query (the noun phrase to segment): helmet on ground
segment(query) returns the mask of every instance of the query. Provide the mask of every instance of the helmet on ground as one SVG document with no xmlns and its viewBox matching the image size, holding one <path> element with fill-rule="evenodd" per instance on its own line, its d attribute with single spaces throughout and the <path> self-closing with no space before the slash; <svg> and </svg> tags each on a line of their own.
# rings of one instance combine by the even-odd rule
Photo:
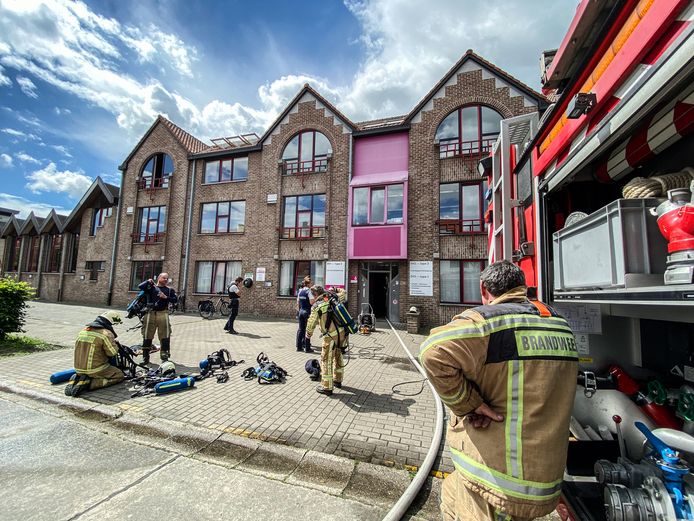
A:
<svg viewBox="0 0 694 521">
<path fill-rule="evenodd" d="M 109 321 L 112 325 L 121 324 L 122 320 L 121 314 L 117 311 L 113 310 L 108 310 L 99 315 L 99 316 Z"/>
<path fill-rule="evenodd" d="M 318 360 L 316 359 L 311 359 L 306 361 L 305 366 L 305 371 L 311 375 L 320 375 L 320 365 Z"/>
<path fill-rule="evenodd" d="M 158 372 L 163 376 L 175 376 L 176 370 L 175 364 L 170 361 L 164 361 L 159 367 Z"/>
</svg>

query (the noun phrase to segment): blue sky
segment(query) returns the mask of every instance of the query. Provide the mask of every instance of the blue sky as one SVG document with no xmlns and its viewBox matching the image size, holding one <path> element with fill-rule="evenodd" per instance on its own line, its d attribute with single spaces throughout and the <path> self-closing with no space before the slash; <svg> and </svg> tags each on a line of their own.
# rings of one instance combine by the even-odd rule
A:
<svg viewBox="0 0 694 521">
<path fill-rule="evenodd" d="M 551 3 L 538 0 L 473 1 L 469 0 L 299 0 L 295 1 L 113 0 L 88 2 L 61 0 L 0 0 L 0 206 L 45 215 L 53 207 L 67 214 L 98 174 L 111 183 L 119 184 L 118 166 L 160 113 L 205 142 L 211 138 L 253 132 L 261 134 L 307 81 L 354 121 L 406 114 L 469 47 L 534 88 L 539 89 L 539 52 L 559 45 L 573 15 L 577 0 L 558 0 Z"/>
</svg>

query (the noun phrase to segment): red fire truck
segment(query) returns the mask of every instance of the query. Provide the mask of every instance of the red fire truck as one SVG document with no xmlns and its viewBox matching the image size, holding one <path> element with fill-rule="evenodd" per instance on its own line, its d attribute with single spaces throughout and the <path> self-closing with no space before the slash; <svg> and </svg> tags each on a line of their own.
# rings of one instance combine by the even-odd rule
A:
<svg viewBox="0 0 694 521">
<path fill-rule="evenodd" d="M 554 102 L 539 120 L 536 114 L 502 120 L 500 135 L 489 158 L 480 162 L 480 174 L 489 176 L 489 261 L 511 259 L 524 270 L 531 291 L 560 310 L 574 327 L 581 364 L 571 429 L 572 434 L 561 505 L 572 520 L 657 520 L 694 519 L 694 347 L 694 103 L 694 0 L 582 0 L 559 50 L 542 54 L 543 91 Z"/>
</svg>

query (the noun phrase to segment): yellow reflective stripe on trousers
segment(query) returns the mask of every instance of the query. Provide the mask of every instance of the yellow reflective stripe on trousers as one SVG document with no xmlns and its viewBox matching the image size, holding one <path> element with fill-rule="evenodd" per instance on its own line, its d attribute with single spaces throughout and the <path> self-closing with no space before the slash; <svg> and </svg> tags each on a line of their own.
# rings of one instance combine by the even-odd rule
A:
<svg viewBox="0 0 694 521">
<path fill-rule="evenodd" d="M 517 360 L 513 360 L 508 362 L 507 393 L 507 402 L 505 422 L 506 452 L 506 471 L 510 476 L 521 479 L 523 478 L 522 454 L 522 432 L 523 410 L 523 361 Z"/>
<path fill-rule="evenodd" d="M 483 465 L 473 460 L 461 452 L 451 447 L 452 458 L 455 468 L 463 474 L 467 479 L 479 483 L 508 496 L 535 501 L 547 501 L 558 497 L 561 493 L 561 479 L 548 483 L 534 482 L 512 477 Z"/>
</svg>

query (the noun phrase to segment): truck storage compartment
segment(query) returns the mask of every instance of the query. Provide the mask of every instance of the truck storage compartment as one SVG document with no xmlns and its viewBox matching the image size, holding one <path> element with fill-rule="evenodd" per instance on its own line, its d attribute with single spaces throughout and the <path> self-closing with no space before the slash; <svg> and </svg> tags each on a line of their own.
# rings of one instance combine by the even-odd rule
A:
<svg viewBox="0 0 694 521">
<path fill-rule="evenodd" d="M 660 233 L 655 217 L 648 211 L 662 202 L 657 199 L 618 199 L 580 221 L 553 234 L 554 268 L 554 290 L 566 290 L 625 287 L 625 274 L 663 275 L 666 267 L 667 242 Z M 661 276 L 653 285 L 663 284 Z"/>
</svg>

